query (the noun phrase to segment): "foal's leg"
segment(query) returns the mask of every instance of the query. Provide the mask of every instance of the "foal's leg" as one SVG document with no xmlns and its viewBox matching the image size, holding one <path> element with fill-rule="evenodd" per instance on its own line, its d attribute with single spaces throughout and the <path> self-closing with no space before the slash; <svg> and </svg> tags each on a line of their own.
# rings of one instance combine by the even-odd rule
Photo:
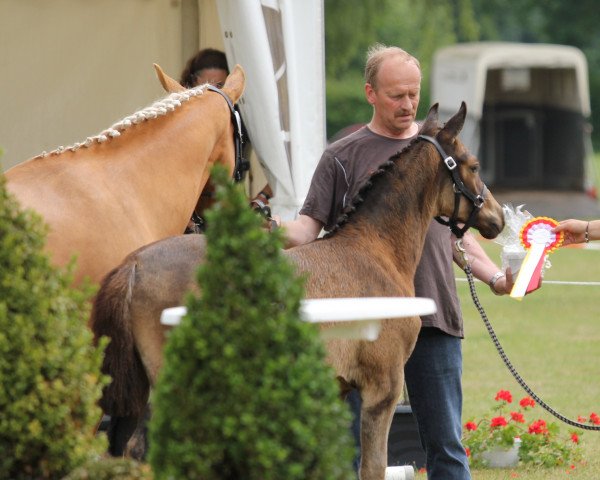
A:
<svg viewBox="0 0 600 480">
<path fill-rule="evenodd" d="M 399 387 L 395 388 L 385 388 L 380 384 L 375 383 L 363 387 L 361 394 L 362 399 L 361 416 L 361 460 L 359 474 L 360 480 L 384 480 L 387 466 L 387 448 L 389 432 L 396 405 L 401 394 L 403 378 L 390 383 Z"/>
</svg>

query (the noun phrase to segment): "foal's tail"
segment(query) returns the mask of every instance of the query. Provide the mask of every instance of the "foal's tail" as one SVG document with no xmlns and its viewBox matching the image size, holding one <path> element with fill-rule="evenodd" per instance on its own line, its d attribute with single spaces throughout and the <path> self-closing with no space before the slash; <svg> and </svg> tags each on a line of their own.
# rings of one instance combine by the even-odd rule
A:
<svg viewBox="0 0 600 480">
<path fill-rule="evenodd" d="M 109 272 L 102 282 L 93 304 L 91 318 L 91 323 L 96 344 L 101 336 L 106 336 L 111 339 L 105 351 L 102 372 L 112 377 L 112 381 L 104 390 L 100 405 L 104 412 L 114 417 L 137 416 L 143 414 L 149 395 L 149 379 L 134 343 L 130 313 L 130 307 L 136 269 L 135 259 L 128 258 L 119 266 Z"/>
</svg>

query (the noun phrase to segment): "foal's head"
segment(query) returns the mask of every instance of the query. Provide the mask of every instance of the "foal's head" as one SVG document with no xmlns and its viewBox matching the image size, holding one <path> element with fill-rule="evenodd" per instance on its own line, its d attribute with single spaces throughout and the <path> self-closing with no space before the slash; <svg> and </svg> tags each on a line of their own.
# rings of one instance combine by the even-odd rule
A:
<svg viewBox="0 0 600 480">
<path fill-rule="evenodd" d="M 429 141 L 436 150 L 441 162 L 447 163 L 440 171 L 441 193 L 438 198 L 438 215 L 450 218 L 452 225 L 452 220 L 474 226 L 486 238 L 495 238 L 504 227 L 504 220 L 502 208 L 485 185 L 480 177 L 480 165 L 478 159 L 470 153 L 458 137 L 464 123 L 466 115 L 466 104 L 462 102 L 460 109 L 454 116 L 449 119 L 443 127 L 438 127 L 438 104 L 432 106 L 420 131 L 421 136 L 429 137 Z"/>
</svg>

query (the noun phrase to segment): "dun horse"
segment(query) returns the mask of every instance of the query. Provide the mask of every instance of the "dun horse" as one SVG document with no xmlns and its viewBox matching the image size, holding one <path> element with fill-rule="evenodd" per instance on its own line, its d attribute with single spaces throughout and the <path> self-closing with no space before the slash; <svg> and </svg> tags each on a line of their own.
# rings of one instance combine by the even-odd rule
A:
<svg viewBox="0 0 600 480">
<path fill-rule="evenodd" d="M 478 160 L 469 153 L 457 137 L 464 123 L 466 108 L 464 104 L 442 129 L 438 125 L 437 106 L 432 107 L 421 129 L 421 136 L 387 162 L 360 193 L 361 200 L 330 235 L 311 243 L 285 251 L 300 272 L 307 273 L 306 294 L 308 298 L 383 296 L 414 296 L 413 278 L 420 258 L 428 225 L 435 215 L 451 216 L 458 200 L 457 219 L 465 223 L 475 209 L 474 225 L 485 238 L 495 238 L 505 225 L 501 207 L 485 189 L 478 172 Z M 186 291 L 194 288 L 195 270 L 203 258 L 205 245 L 202 235 L 188 235 L 163 240 L 134 252 L 104 279 L 93 309 L 94 330 L 97 337 L 106 335 L 112 338 L 105 357 L 104 370 L 114 378 L 105 393 L 101 406 L 112 416 L 138 418 L 143 414 L 149 391 L 161 367 L 165 328 L 159 324 L 160 313 L 165 308 L 181 304 Z M 413 349 L 420 327 L 420 319 L 416 317 L 402 320 L 385 320 L 379 337 L 375 342 L 335 339 L 327 341 L 328 360 L 335 369 L 344 395 L 352 385 L 358 388 L 362 397 L 361 424 L 362 463 L 360 476 L 364 480 L 383 480 L 387 462 L 387 439 L 394 410 L 403 388 L 403 367 Z M 448 174 L 448 155 L 456 160 L 459 179 Z M 463 187 L 467 195 L 455 200 L 455 190 Z"/>
<path fill-rule="evenodd" d="M 172 93 L 160 101 L 121 120 L 100 134 L 68 147 L 61 147 L 48 154 L 44 153 L 6 171 L 8 190 L 13 193 L 23 206 L 35 210 L 49 226 L 46 248 L 55 264 L 64 265 L 74 256 L 78 256 L 74 281 L 79 283 L 85 276 L 97 283 L 135 249 L 160 239 L 183 233 L 208 178 L 211 165 L 222 162 L 232 172 L 236 161 L 234 134 L 240 133 L 232 122 L 232 102 L 237 102 L 243 91 L 245 79 L 243 70 L 238 65 L 228 78 L 220 95 L 209 90 L 207 84 L 187 90 L 154 66 L 165 90 Z"/>
</svg>

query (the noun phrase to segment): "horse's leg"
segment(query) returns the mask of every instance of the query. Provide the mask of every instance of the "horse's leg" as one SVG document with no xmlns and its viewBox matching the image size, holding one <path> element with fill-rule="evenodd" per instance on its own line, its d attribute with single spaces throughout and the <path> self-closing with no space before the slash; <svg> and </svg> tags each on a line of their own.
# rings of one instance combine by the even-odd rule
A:
<svg viewBox="0 0 600 480">
<path fill-rule="evenodd" d="M 140 417 L 131 415 L 132 416 L 116 417 L 111 416 L 109 426 L 107 431 L 107 435 L 109 443 L 109 454 L 114 457 L 122 457 L 126 455 L 128 442 L 138 427 L 140 421 Z"/>
<path fill-rule="evenodd" d="M 148 451 L 148 428 L 147 426 L 151 416 L 151 411 L 150 404 L 148 404 L 143 416 L 138 421 L 137 425 L 126 446 L 125 451 L 125 456 L 141 461 L 146 459 L 146 455 Z"/>
<path fill-rule="evenodd" d="M 402 388 L 403 377 L 401 373 L 392 381 L 373 382 L 361 389 L 362 404 L 361 409 L 361 458 L 359 476 L 360 480 L 384 480 L 387 466 L 387 445 L 389 432 L 395 408 L 400 397 Z M 391 389 L 391 385 L 397 386 Z M 389 386 L 384 388 L 385 383 Z"/>
<path fill-rule="evenodd" d="M 130 310 L 130 317 L 136 350 L 142 363 L 151 388 L 155 385 L 156 380 L 163 363 L 163 348 L 165 340 L 165 327 L 160 324 L 160 314 L 164 306 L 154 306 L 146 304 L 146 309 L 134 296 Z M 148 431 L 147 427 L 151 414 L 150 404 L 148 402 L 142 416 L 120 418 L 124 423 L 119 441 L 119 447 L 123 449 L 122 454 L 127 457 L 133 458 L 137 460 L 144 460 L 148 449 Z"/>
</svg>

